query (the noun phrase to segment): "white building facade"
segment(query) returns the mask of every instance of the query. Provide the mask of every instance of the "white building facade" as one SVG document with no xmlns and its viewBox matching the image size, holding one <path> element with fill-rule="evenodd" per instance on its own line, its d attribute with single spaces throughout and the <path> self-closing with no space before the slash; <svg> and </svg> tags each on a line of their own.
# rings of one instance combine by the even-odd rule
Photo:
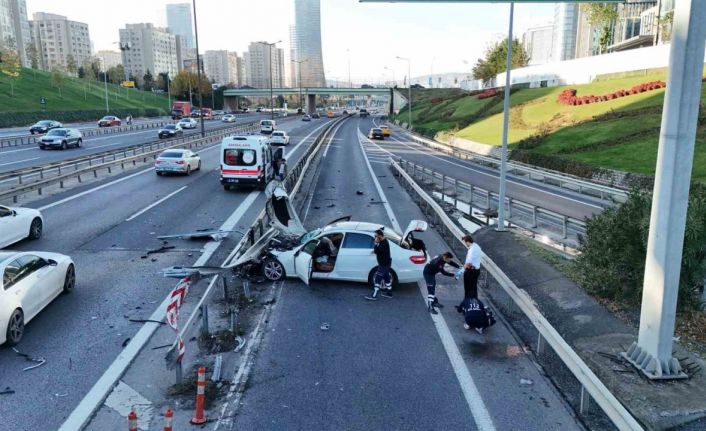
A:
<svg viewBox="0 0 706 431">
<path fill-rule="evenodd" d="M 580 5 L 575 3 L 556 3 L 555 8 L 552 42 L 552 52 L 551 61 L 561 61 L 574 59 L 576 51 L 576 40 L 578 24 L 579 9 Z"/>
<path fill-rule="evenodd" d="M 25 67 L 30 67 L 31 63 L 27 51 L 32 42 L 30 26 L 28 21 L 26 4 L 25 0 L 0 0 L 0 47 L 17 51 L 20 58 L 21 64 Z"/>
<path fill-rule="evenodd" d="M 268 45 L 264 42 L 252 42 L 249 46 L 248 52 L 246 57 L 247 69 L 247 85 L 256 88 L 270 88 L 270 78 L 272 78 L 272 87 L 283 87 L 285 83 L 284 75 L 284 54 L 283 49 Z"/>
<path fill-rule="evenodd" d="M 552 24 L 528 29 L 523 35 L 522 43 L 530 58 L 529 61 L 529 65 L 535 65 L 544 64 L 550 62 L 552 57 L 554 28 Z"/>
<path fill-rule="evenodd" d="M 120 52 L 108 50 L 100 50 L 96 52 L 95 56 L 99 61 L 101 65 L 101 69 L 104 71 L 122 64 L 122 57 Z"/>
<path fill-rule="evenodd" d="M 231 85 L 237 85 L 239 80 L 238 73 L 238 57 L 236 53 L 225 50 L 213 50 L 209 51 L 205 51 L 203 61 L 204 69 L 205 73 L 212 83 L 220 86 Z"/>
<path fill-rule="evenodd" d="M 33 19 L 30 24 L 34 43 L 38 53 L 40 69 L 51 70 L 58 67 L 69 72 L 77 73 L 69 70 L 69 58 L 73 58 L 73 62 L 76 68 L 92 60 L 91 43 L 88 24 L 69 20 L 64 16 L 41 12 L 33 14 Z"/>
<path fill-rule="evenodd" d="M 179 69 L 178 65 L 177 44 L 176 36 L 165 29 L 155 27 L 150 23 L 140 23 L 138 24 L 126 24 L 125 28 L 119 30 L 121 48 L 127 48 L 122 51 L 122 63 L 126 70 L 127 76 L 132 75 L 141 79 L 148 70 L 154 76 L 160 73 L 168 73 L 170 77 L 176 76 Z"/>
</svg>

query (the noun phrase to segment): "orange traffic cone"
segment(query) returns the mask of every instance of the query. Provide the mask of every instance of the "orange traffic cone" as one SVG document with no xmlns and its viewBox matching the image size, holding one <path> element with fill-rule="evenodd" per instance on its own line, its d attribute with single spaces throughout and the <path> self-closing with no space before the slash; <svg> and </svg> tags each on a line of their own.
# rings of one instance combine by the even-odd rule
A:
<svg viewBox="0 0 706 431">
<path fill-rule="evenodd" d="M 138 431 L 137 418 L 137 414 L 133 411 L 131 411 L 128 415 L 128 431 Z"/>
<path fill-rule="evenodd" d="M 207 421 L 204 413 L 205 391 L 205 384 L 206 386 L 205 377 L 205 367 L 200 367 L 198 370 L 197 388 L 196 401 L 196 405 L 194 417 L 190 420 L 192 424 L 203 424 Z"/>
<path fill-rule="evenodd" d="M 164 416 L 164 426 L 163 431 L 171 431 L 173 430 L 172 426 L 173 418 L 173 412 L 171 408 L 168 408 L 165 413 Z"/>
</svg>

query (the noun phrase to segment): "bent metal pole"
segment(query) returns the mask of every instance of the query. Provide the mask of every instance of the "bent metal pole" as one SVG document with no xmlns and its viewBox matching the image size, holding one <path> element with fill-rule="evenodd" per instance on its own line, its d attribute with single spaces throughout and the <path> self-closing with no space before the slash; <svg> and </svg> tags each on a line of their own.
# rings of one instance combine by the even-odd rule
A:
<svg viewBox="0 0 706 431">
<path fill-rule="evenodd" d="M 511 76 L 512 63 L 513 35 L 514 2 L 511 2 L 510 5 L 506 63 L 506 76 L 504 94 L 503 125 L 502 136 L 501 161 L 500 172 L 498 202 L 498 213 L 496 231 L 505 231 L 505 207 L 506 185 L 507 157 L 507 147 L 509 123 L 510 98 Z"/>
</svg>

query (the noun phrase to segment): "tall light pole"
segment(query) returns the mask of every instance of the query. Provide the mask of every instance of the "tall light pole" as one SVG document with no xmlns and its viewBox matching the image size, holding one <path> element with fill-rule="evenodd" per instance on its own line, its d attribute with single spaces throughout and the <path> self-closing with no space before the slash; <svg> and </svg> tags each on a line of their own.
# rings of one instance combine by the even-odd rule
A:
<svg viewBox="0 0 706 431">
<path fill-rule="evenodd" d="M 507 154 L 507 147 L 509 123 L 510 97 L 512 61 L 513 37 L 514 2 L 510 2 L 509 23 L 507 45 L 506 68 L 506 76 L 504 94 L 503 128 L 502 133 L 501 161 L 499 185 L 498 202 L 498 213 L 496 231 L 505 231 L 505 208 L 506 186 Z"/>
<path fill-rule="evenodd" d="M 273 75 L 272 48 L 278 43 L 282 42 L 281 40 L 272 43 L 264 42 L 258 42 L 269 47 L 269 55 L 270 87 L 270 103 L 271 119 L 275 120 L 274 119 L 274 113 L 273 90 Z"/>
<path fill-rule="evenodd" d="M 109 100 L 107 82 L 107 65 L 106 58 L 107 57 L 103 56 L 103 69 L 106 69 L 103 71 L 104 77 L 105 101 L 106 103 L 106 113 L 109 113 Z"/>
<path fill-rule="evenodd" d="M 197 23 L 196 0 L 192 0 L 193 7 L 194 23 L 195 42 L 196 46 L 197 86 L 199 97 L 199 107 L 201 119 L 201 136 L 205 138 L 205 128 L 203 112 L 203 101 L 201 75 L 201 64 L 199 50 L 198 32 Z"/>
<path fill-rule="evenodd" d="M 412 130 L 412 116 L 411 111 L 412 107 L 411 80 L 411 61 L 409 58 L 405 58 L 397 56 L 396 58 L 399 60 L 407 61 L 408 67 L 408 130 Z"/>
<path fill-rule="evenodd" d="M 433 69 L 434 65 L 435 57 L 433 57 L 430 68 L 430 72 L 429 83 L 431 88 L 434 88 L 433 75 Z"/>
<path fill-rule="evenodd" d="M 168 109 L 170 113 L 171 111 L 171 107 L 172 107 L 171 103 L 170 90 L 170 83 L 169 72 L 167 72 L 165 76 L 166 76 L 167 91 L 168 97 Z"/>
<path fill-rule="evenodd" d="M 350 49 L 347 49 L 348 63 L 348 71 L 349 85 L 349 89 L 353 88 L 352 87 L 351 74 L 351 66 L 350 53 Z M 351 98 L 353 98 L 353 96 L 351 93 Z"/>
<path fill-rule="evenodd" d="M 298 67 L 298 76 L 299 96 L 300 108 L 301 108 L 303 112 L 302 86 L 301 75 L 301 64 L 309 60 L 307 59 L 309 58 L 302 60 L 289 60 L 292 62 L 296 63 Z"/>
</svg>

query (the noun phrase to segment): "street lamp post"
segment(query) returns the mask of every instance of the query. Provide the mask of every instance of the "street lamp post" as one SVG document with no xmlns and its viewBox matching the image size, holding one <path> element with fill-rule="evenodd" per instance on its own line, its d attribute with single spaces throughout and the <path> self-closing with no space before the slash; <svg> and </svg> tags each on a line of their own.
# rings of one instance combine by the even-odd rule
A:
<svg viewBox="0 0 706 431">
<path fill-rule="evenodd" d="M 198 30 L 197 25 L 196 0 L 192 0 L 193 7 L 194 21 L 194 29 L 196 50 L 197 82 L 197 88 L 199 96 L 199 109 L 201 120 L 201 136 L 204 137 L 205 135 L 205 128 L 203 112 L 203 100 L 201 76 L 201 66 L 199 50 Z"/>
<path fill-rule="evenodd" d="M 292 62 L 296 63 L 298 67 L 298 77 L 299 95 L 300 109 L 301 107 L 303 113 L 303 106 L 302 91 L 301 70 L 301 64 L 309 60 L 307 59 L 303 59 L 305 60 L 289 60 Z"/>
<path fill-rule="evenodd" d="M 510 97 L 512 61 L 513 37 L 514 2 L 510 2 L 509 23 L 507 45 L 506 68 L 506 76 L 504 94 L 503 128 L 502 133 L 501 161 L 498 200 L 498 213 L 496 231 L 505 231 L 505 208 L 506 186 L 507 154 L 507 147 L 509 123 Z"/>
<path fill-rule="evenodd" d="M 119 46 L 119 48 L 122 52 L 129 51 L 131 48 L 130 42 L 126 42 L 124 45 L 122 42 L 116 42 Z M 128 81 L 129 77 L 127 68 L 125 67 L 124 66 L 125 77 L 125 81 Z M 126 85 L 126 98 L 129 98 L 128 88 Z"/>
<path fill-rule="evenodd" d="M 269 46 L 269 53 L 270 85 L 270 103 L 271 119 L 275 120 L 274 119 L 274 112 L 273 89 L 273 75 L 272 48 L 278 43 L 282 42 L 281 40 L 272 43 L 264 42 L 259 43 Z"/>
<path fill-rule="evenodd" d="M 105 99 L 106 105 L 106 114 L 109 113 L 109 100 L 107 82 L 107 69 L 106 64 L 107 66 L 105 55 L 103 58 L 103 64 L 104 72 L 103 70 L 104 78 Z"/>
<path fill-rule="evenodd" d="M 412 107 L 411 80 L 411 61 L 409 58 L 405 58 L 397 56 L 396 59 L 407 61 L 408 67 L 408 130 L 412 130 L 412 116 L 411 111 Z"/>
<path fill-rule="evenodd" d="M 170 87 L 170 83 L 169 72 L 167 72 L 166 75 L 167 92 L 168 96 L 168 110 L 171 111 L 171 106 Z"/>
</svg>

